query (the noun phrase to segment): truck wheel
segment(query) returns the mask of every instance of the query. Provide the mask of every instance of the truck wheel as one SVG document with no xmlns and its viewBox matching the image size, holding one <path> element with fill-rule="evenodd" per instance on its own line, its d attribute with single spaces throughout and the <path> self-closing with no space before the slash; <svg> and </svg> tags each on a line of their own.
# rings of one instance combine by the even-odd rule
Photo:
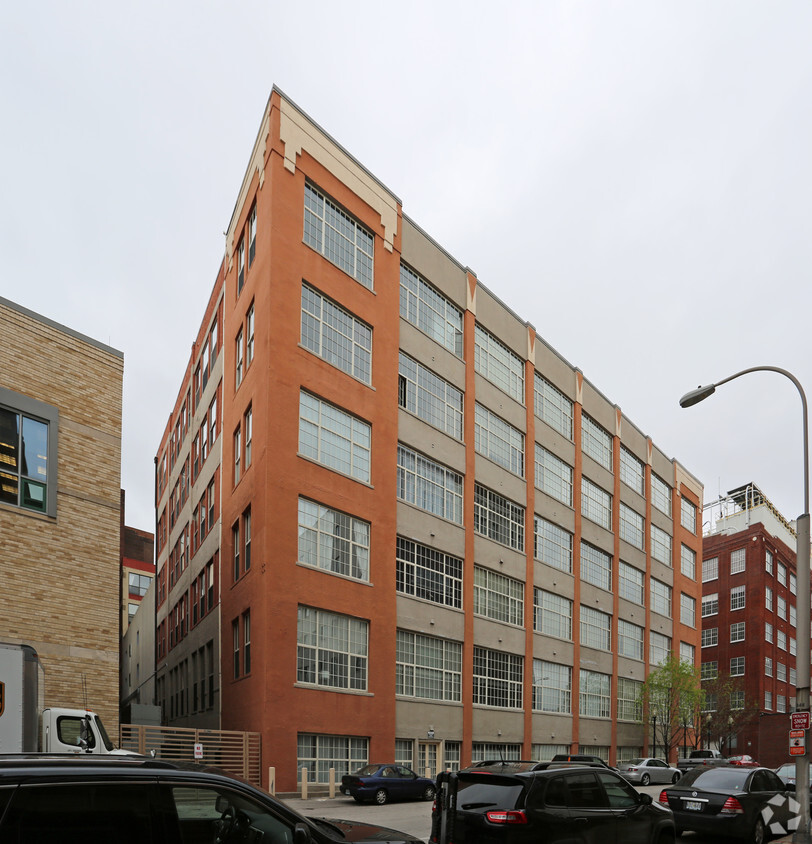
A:
<svg viewBox="0 0 812 844">
<path fill-rule="evenodd" d="M 644 786 L 648 786 L 650 783 L 650 776 L 648 773 L 644 773 L 641 777 L 641 785 Z"/>
</svg>

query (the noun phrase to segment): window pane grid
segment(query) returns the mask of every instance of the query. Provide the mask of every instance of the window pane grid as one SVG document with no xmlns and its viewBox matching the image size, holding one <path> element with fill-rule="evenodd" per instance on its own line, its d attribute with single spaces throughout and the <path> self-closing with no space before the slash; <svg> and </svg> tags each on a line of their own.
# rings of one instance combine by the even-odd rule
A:
<svg viewBox="0 0 812 844">
<path fill-rule="evenodd" d="M 533 669 L 532 708 L 537 711 L 571 714 L 572 668 L 569 666 L 533 659 Z"/>
<path fill-rule="evenodd" d="M 301 606 L 298 610 L 297 641 L 298 648 L 297 667 L 297 681 L 322 686 L 358 690 L 367 690 L 367 652 L 368 622 L 358 619 Z"/>
<path fill-rule="evenodd" d="M 475 370 L 520 403 L 524 404 L 524 362 L 503 344 L 477 324 L 475 331 Z"/>
<path fill-rule="evenodd" d="M 511 472 L 520 476 L 524 475 L 524 434 L 509 424 L 477 402 L 475 408 L 475 451 L 487 457 Z"/>
<path fill-rule="evenodd" d="M 462 498 L 463 480 L 461 475 L 400 444 L 397 451 L 397 476 L 398 498 L 436 515 L 462 524 Z"/>
<path fill-rule="evenodd" d="M 461 609 L 462 576 L 462 560 L 404 538 L 398 536 L 396 555 L 396 588 L 398 592 L 431 601 L 435 603 Z"/>
<path fill-rule="evenodd" d="M 540 375 L 535 372 L 534 385 L 534 407 L 535 415 L 551 426 L 569 440 L 573 440 L 573 402 L 554 386 Z"/>
<path fill-rule="evenodd" d="M 396 645 L 396 694 L 410 697 L 457 702 L 461 701 L 462 644 L 398 629 Z"/>
<path fill-rule="evenodd" d="M 524 548 L 524 508 L 476 483 L 475 488 L 474 515 L 474 531 L 521 552 Z"/>
<path fill-rule="evenodd" d="M 607 590 L 611 591 L 612 565 L 612 557 L 599 549 L 582 541 L 580 548 L 580 569 L 581 579 Z"/>
<path fill-rule="evenodd" d="M 581 490 L 581 514 L 600 525 L 608 530 L 612 530 L 612 496 L 582 475 Z"/>
<path fill-rule="evenodd" d="M 651 478 L 651 497 L 652 505 L 665 514 L 671 516 L 671 488 L 658 476 L 652 473 Z"/>
<path fill-rule="evenodd" d="M 586 414 L 582 414 L 582 451 L 609 471 L 613 469 L 612 452 L 613 437 Z"/>
<path fill-rule="evenodd" d="M 400 264 L 400 315 L 457 356 L 462 358 L 462 312 L 407 266 Z"/>
<path fill-rule="evenodd" d="M 622 482 L 641 495 L 645 495 L 645 468 L 643 463 L 625 447 L 621 445 L 620 454 L 620 477 Z"/>
<path fill-rule="evenodd" d="M 544 634 L 568 640 L 572 640 L 572 625 L 573 601 L 562 596 L 535 587 L 534 592 L 534 630 Z"/>
<path fill-rule="evenodd" d="M 545 563 L 568 573 L 572 573 L 573 541 L 573 535 L 562 528 L 538 516 L 535 516 L 535 525 L 534 550 L 535 558 Z"/>
<path fill-rule="evenodd" d="M 573 504 L 573 468 L 559 458 L 536 443 L 535 448 L 535 486 L 552 497 L 569 506 Z"/>
<path fill-rule="evenodd" d="M 620 537 L 630 544 L 642 550 L 644 549 L 645 527 L 645 521 L 644 517 L 623 503 L 620 503 L 619 522 Z"/>
<path fill-rule="evenodd" d="M 331 364 L 366 383 L 371 381 L 372 330 L 368 326 L 309 286 L 302 284 L 301 340 L 304 346 Z"/>
<path fill-rule="evenodd" d="M 462 441 L 463 407 L 463 393 L 416 361 L 400 352 L 399 365 L 400 384 L 399 397 L 399 405 L 431 425 Z"/>
<path fill-rule="evenodd" d="M 299 449 L 302 454 L 330 468 L 366 482 L 370 481 L 371 426 L 334 406 L 302 391 L 300 397 Z"/>
<path fill-rule="evenodd" d="M 607 675 L 581 668 L 580 673 L 579 706 L 579 712 L 581 716 L 590 717 L 606 718 L 610 717 L 611 707 L 611 677 Z"/>
<path fill-rule="evenodd" d="M 643 659 L 643 637 L 644 631 L 642 627 L 625 620 L 619 618 L 618 623 L 618 655 L 641 660 Z"/>
<path fill-rule="evenodd" d="M 480 566 L 474 566 L 474 587 L 473 591 L 474 613 L 486 616 L 499 621 L 522 626 L 524 620 L 523 605 L 524 584 L 517 580 L 505 576 Z"/>
<path fill-rule="evenodd" d="M 522 708 L 523 677 L 523 657 L 516 655 L 474 646 L 473 667 L 473 703 L 504 708 Z"/>
<path fill-rule="evenodd" d="M 308 182 L 305 187 L 304 241 L 330 261 L 353 277 L 367 288 L 373 289 L 373 249 L 374 239 L 372 235 L 345 212 Z"/>
<path fill-rule="evenodd" d="M 581 604 L 580 611 L 580 639 L 582 645 L 600 650 L 611 651 L 611 616 L 587 606 Z"/>
<path fill-rule="evenodd" d="M 299 498 L 298 543 L 298 558 L 301 563 L 361 580 L 369 580 L 369 568 L 370 527 L 369 523 L 306 499 Z"/>
<path fill-rule="evenodd" d="M 620 560 L 619 569 L 619 592 L 620 596 L 634 603 L 639 606 L 645 606 L 644 581 L 644 573 L 636 568 Z"/>
</svg>

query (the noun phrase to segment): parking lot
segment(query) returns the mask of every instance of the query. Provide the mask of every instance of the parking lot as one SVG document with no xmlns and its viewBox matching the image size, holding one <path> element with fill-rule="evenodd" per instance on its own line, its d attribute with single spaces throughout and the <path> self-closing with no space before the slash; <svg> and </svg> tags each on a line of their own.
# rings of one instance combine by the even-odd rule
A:
<svg viewBox="0 0 812 844">
<path fill-rule="evenodd" d="M 338 795 L 333 799 L 316 797 L 305 800 L 294 798 L 286 798 L 285 802 L 306 816 L 321 816 L 373 823 L 409 833 L 427 841 L 431 831 L 431 803 L 418 801 L 391 803 L 381 806 L 370 804 L 359 804 L 349 797 Z M 688 832 L 680 840 L 690 844 L 718 844 L 718 840 L 710 836 L 702 836 Z M 664 786 L 658 785 L 636 787 L 638 792 L 650 794 L 655 802 Z M 779 844 L 774 839 L 772 844 Z"/>
</svg>

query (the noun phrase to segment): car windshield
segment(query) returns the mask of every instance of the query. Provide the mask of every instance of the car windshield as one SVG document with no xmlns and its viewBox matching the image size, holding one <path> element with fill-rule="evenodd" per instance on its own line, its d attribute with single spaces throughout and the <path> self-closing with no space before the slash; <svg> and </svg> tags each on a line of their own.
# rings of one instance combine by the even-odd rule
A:
<svg viewBox="0 0 812 844">
<path fill-rule="evenodd" d="M 743 791 L 746 782 L 751 773 L 750 771 L 733 768 L 719 767 L 700 771 L 694 778 L 685 777 L 683 781 L 686 787 L 699 788 L 714 790 L 728 790 Z"/>
</svg>

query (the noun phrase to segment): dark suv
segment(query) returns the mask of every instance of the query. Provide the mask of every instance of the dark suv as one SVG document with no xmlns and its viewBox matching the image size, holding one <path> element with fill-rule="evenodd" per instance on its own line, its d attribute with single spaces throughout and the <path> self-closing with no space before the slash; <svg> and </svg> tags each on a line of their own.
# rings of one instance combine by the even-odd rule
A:
<svg viewBox="0 0 812 844">
<path fill-rule="evenodd" d="M 594 842 L 638 844 L 673 844 L 675 836 L 673 813 L 652 801 L 649 794 L 640 794 L 616 772 L 600 767 L 589 767 L 563 763 L 553 763 L 541 771 L 537 764 L 523 762 L 473 766 L 459 772 L 441 773 L 437 780 L 437 796 L 432 817 L 431 844 L 554 844 L 558 842 Z"/>
<path fill-rule="evenodd" d="M 410 835 L 374 825 L 335 820 L 306 818 L 265 792 L 219 770 L 188 763 L 171 763 L 138 756 L 58 755 L 17 755 L 0 756 L 0 840 L 5 844 L 28 844 L 32 842 L 59 842 L 63 844 L 255 844 L 332 844 L 354 842 L 418 844 L 421 840 Z"/>
</svg>

